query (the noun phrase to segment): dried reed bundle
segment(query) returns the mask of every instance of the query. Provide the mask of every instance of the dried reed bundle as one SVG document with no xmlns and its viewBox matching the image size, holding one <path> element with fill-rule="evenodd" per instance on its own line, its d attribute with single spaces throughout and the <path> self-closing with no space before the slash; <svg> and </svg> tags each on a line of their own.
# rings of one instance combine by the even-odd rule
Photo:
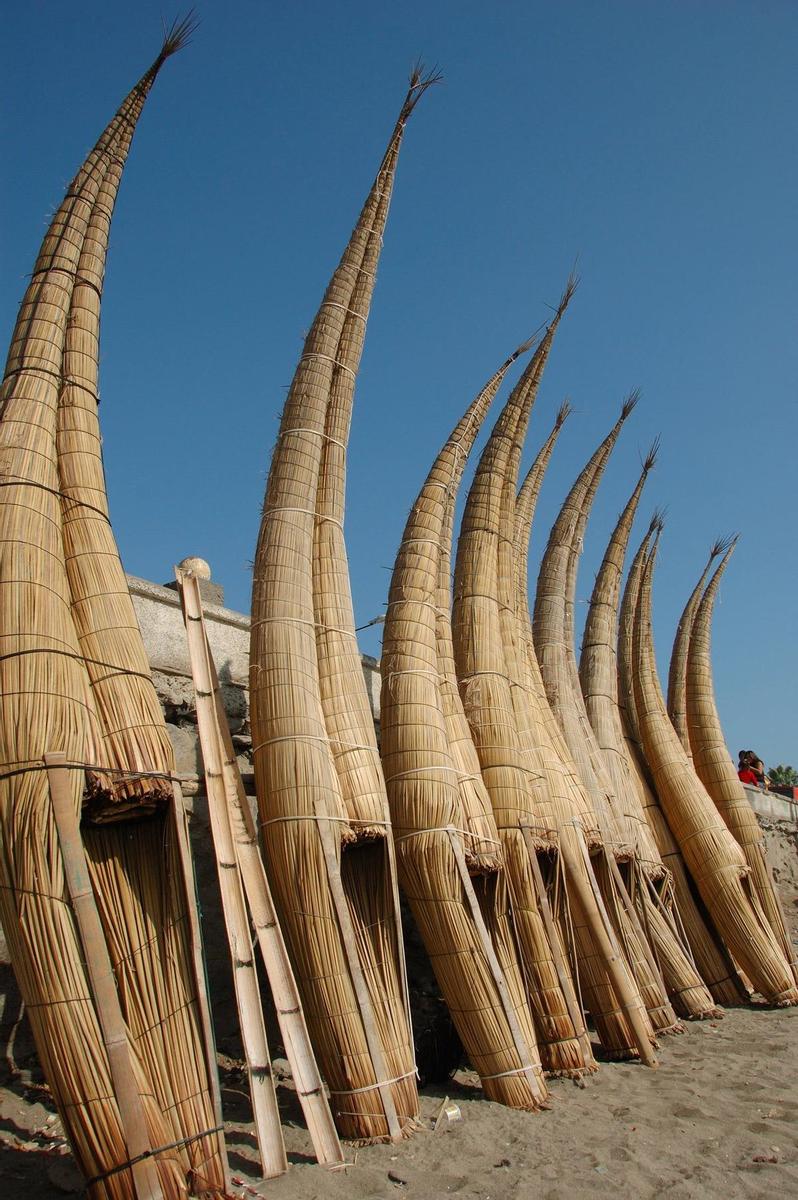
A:
<svg viewBox="0 0 798 1200">
<path fill-rule="evenodd" d="M 661 878 L 664 873 L 662 861 L 640 807 L 638 794 L 632 787 L 624 747 L 617 702 L 616 623 L 625 552 L 641 494 L 649 473 L 656 461 L 657 447 L 655 442 L 644 462 L 638 481 L 614 529 L 595 581 L 584 629 L 579 666 L 580 685 L 587 713 L 606 766 L 618 805 L 623 837 L 634 849 L 637 859 L 651 878 Z"/>
<path fill-rule="evenodd" d="M 636 406 L 639 393 L 633 392 L 624 403 L 618 419 L 581 471 L 564 502 L 550 533 L 539 571 L 533 613 L 533 640 L 543 680 L 551 707 L 560 724 L 570 753 L 589 792 L 602 841 L 621 857 L 628 857 L 630 851 L 615 812 L 611 785 L 600 762 L 579 689 L 574 650 L 573 603 L 578 559 L 591 500 L 624 422 Z"/>
<path fill-rule="evenodd" d="M 377 206 L 344 318 L 332 372 L 320 463 L 313 551 L 313 592 L 321 699 L 344 804 L 357 840 L 385 838 L 388 815 L 386 796 L 372 714 L 365 687 L 357 640 L 343 525 L 345 505 L 346 456 L 354 398 L 356 375 L 360 362 L 406 114 L 397 125 L 377 177 Z"/>
<path fill-rule="evenodd" d="M 105 767 L 102 734 L 71 609 L 70 581 L 64 568 L 60 478 L 56 456 L 57 407 L 64 374 L 75 369 L 86 288 L 100 285 L 109 214 L 100 213 L 112 201 L 139 113 L 162 63 L 184 43 L 191 31 L 191 21 L 173 26 L 155 63 L 127 97 L 70 186 L 44 240 L 14 331 L 4 382 L 0 434 L 5 468 L 0 516 L 5 531 L 0 558 L 0 604 L 5 608 L 5 646 L 0 667 L 4 704 L 13 703 L 14 719 L 4 719 L 0 758 L 4 765 L 0 801 L 4 845 L 3 918 L 43 1061 L 76 1156 L 94 1196 L 129 1196 L 134 1185 L 114 1090 L 83 965 L 84 954 L 66 898 L 64 870 L 40 761 L 45 750 L 63 750 L 72 765 L 65 795 L 75 814 L 81 811 L 84 761 Z M 148 1042 L 137 1043 L 139 1010 L 130 1005 L 123 978 L 131 959 L 112 956 L 127 1026 L 121 1033 L 147 1118 L 149 1148 L 157 1152 L 157 1174 L 149 1179 L 168 1196 L 186 1195 L 189 1172 L 211 1191 L 224 1186 L 225 1166 L 204 1056 L 206 1032 L 196 1006 L 195 949 L 185 928 L 171 929 L 186 913 L 185 859 L 173 842 L 169 881 L 159 889 L 152 862 L 163 868 L 163 848 L 138 878 L 127 879 L 124 857 L 114 860 L 119 901 L 96 895 L 109 947 L 117 933 L 129 951 L 125 922 L 136 917 L 140 885 L 154 886 L 162 907 L 149 906 L 148 953 L 169 952 L 174 985 L 145 1022 L 164 1021 L 170 1063 L 166 1067 Z M 169 1086 L 178 1054 L 177 1031 L 196 1034 L 184 1037 L 180 1047 L 197 1059 L 181 1075 L 196 1084 L 176 1093 Z M 91 785 L 111 787 L 109 773 L 96 772 Z M 185 1012 L 172 1024 L 171 995 Z M 96 304 L 88 322 L 90 344 Z M 96 885 L 90 838 L 86 842 Z M 133 897 L 128 912 L 126 887 Z M 136 759 L 123 769 L 138 769 Z"/>
<path fill-rule="evenodd" d="M 592 1066 L 572 981 L 557 966 L 565 958 L 562 946 L 552 946 L 541 909 L 525 829 L 539 852 L 554 849 L 553 816 L 540 809 L 544 796 L 533 780 L 518 734 L 511 681 L 517 676 L 514 607 L 514 508 L 518 465 L 530 414 L 556 330 L 576 287 L 570 279 L 551 324 L 504 408 L 481 456 L 465 507 L 458 543 L 452 616 L 453 642 L 461 697 L 491 799 L 504 854 L 514 920 L 544 1064 L 549 1070 L 571 1072 Z"/>
<path fill-rule="evenodd" d="M 72 294 L 63 352 L 63 384 L 58 404 L 57 447 L 65 562 L 72 600 L 72 613 L 91 686 L 103 738 L 92 759 L 88 746 L 86 761 L 99 762 L 117 771 L 154 773 L 149 777 L 129 779 L 126 774 L 104 775 L 89 771 L 93 819 L 120 819 L 133 807 L 140 814 L 144 800 L 172 799 L 168 776 L 172 769 L 172 752 L 109 518 L 98 416 L 98 382 L 100 307 L 110 224 L 124 163 L 121 146 L 103 180 L 89 221 Z"/>
<path fill-rule="evenodd" d="M 599 850 L 602 844 L 591 800 L 571 758 L 559 725 L 549 705 L 534 647 L 527 589 L 527 570 L 521 572 L 520 562 L 526 563 L 534 511 L 543 476 L 568 408 L 563 406 L 517 497 L 515 519 L 515 604 L 521 673 L 514 692 L 519 729 L 526 756 L 556 816 L 561 858 L 565 864 L 570 906 L 565 933 L 571 937 L 573 963 L 578 966 L 581 989 L 605 1051 L 611 1057 L 627 1057 L 640 1052 L 649 1065 L 656 1065 L 651 1049 L 653 1034 L 636 987 L 630 976 L 600 892 L 586 846 Z"/>
<path fill-rule="evenodd" d="M 655 1032 L 676 1031 L 680 1029 L 647 934 L 649 893 L 638 888 L 638 896 L 644 906 L 643 921 L 632 903 L 628 892 L 634 888 L 633 845 L 628 842 L 622 809 L 589 720 L 579 682 L 574 645 L 574 606 L 578 565 L 586 525 L 603 472 L 623 424 L 637 403 L 638 393 L 634 391 L 624 403 L 619 418 L 578 477 L 554 525 L 541 566 L 536 594 L 534 636 L 542 673 L 549 694 L 557 697 L 561 722 L 567 745 L 594 800 L 605 853 L 626 864 L 623 875 L 614 861 L 594 864 L 606 907 L 627 960 L 637 982 Z"/>
<path fill-rule="evenodd" d="M 618 705 L 628 762 L 646 820 L 652 831 L 659 853 L 672 878 L 676 908 L 684 937 L 700 975 L 718 1004 L 735 1004 L 746 998 L 747 993 L 709 915 L 691 883 L 681 853 L 660 805 L 640 739 L 634 690 L 633 634 L 641 579 L 651 538 L 663 527 L 662 514 L 656 511 L 630 567 L 620 606 L 618 641 Z"/>
<path fill-rule="evenodd" d="M 696 774 L 669 719 L 657 677 L 651 628 L 651 586 L 657 548 L 656 541 L 646 562 L 641 581 L 634 638 L 635 694 L 643 745 L 668 822 L 680 846 L 687 867 L 727 947 L 755 987 L 770 1002 L 779 1005 L 798 1003 L 798 992 L 788 964 L 752 893 L 746 860 Z"/>
<path fill-rule="evenodd" d="M 509 360 L 482 390 L 442 447 L 409 515 L 393 571 L 383 639 L 381 717 L 381 747 L 402 884 L 461 1039 L 489 1097 L 513 1107 L 537 1109 L 547 1096 L 508 914 L 507 889 L 500 866 L 498 836 L 491 812 L 475 807 L 481 792 L 465 793 L 460 786 L 465 758 L 450 754 L 450 723 L 444 714 L 439 657 L 439 635 L 442 541 L 448 542 L 455 482 L 462 476 L 462 462 L 506 370 Z M 480 872 L 471 883 L 467 871 Z M 449 606 L 447 568 L 446 613 Z"/>
<path fill-rule="evenodd" d="M 589 841 L 598 836 L 592 805 L 567 749 L 562 733 L 549 704 L 534 648 L 528 593 L 528 555 L 532 524 L 541 485 L 560 431 L 571 410 L 567 401 L 558 410 L 554 425 L 527 474 L 516 499 L 515 528 L 515 571 L 517 632 L 521 649 L 520 656 L 521 675 L 518 683 L 525 693 L 523 699 L 524 711 L 519 714 L 519 731 L 527 756 L 551 798 L 550 802 L 560 821 L 576 816 L 586 830 Z"/>
<path fill-rule="evenodd" d="M 367 311 L 369 295 L 360 275 L 374 259 L 404 127 L 417 101 L 433 80 L 414 73 L 387 150 L 352 235 L 312 325 L 284 407 L 278 442 L 272 460 L 256 553 L 251 644 L 251 695 L 255 769 L 266 856 L 275 890 L 275 900 L 299 982 L 312 1041 L 331 1090 L 339 1130 L 346 1136 L 366 1140 L 399 1136 L 410 1129 L 418 1107 L 404 998 L 396 986 L 397 944 L 394 914 L 394 893 L 389 871 L 368 879 L 385 849 L 359 849 L 357 861 L 341 854 L 341 844 L 355 842 L 330 740 L 326 722 L 337 709 L 333 682 L 327 689 L 327 712 L 322 702 L 314 586 L 314 541 L 318 545 L 316 582 L 324 559 L 319 523 L 331 524 L 330 511 L 317 509 L 324 446 L 327 450 L 324 505 L 335 506 L 339 492 L 331 477 L 344 463 L 332 460 L 328 426 L 331 396 L 338 395 L 330 421 L 348 426 L 349 399 L 342 381 L 335 381 L 358 357 L 351 313 Z M 348 589 L 340 544 L 334 550 L 333 579 L 321 585 L 319 599 L 326 615 Z M 367 815 L 369 827 L 386 819 L 378 798 Z M 325 667 L 329 681 L 338 673 L 329 654 Z M 374 762 L 367 750 L 363 762 Z"/>
<path fill-rule="evenodd" d="M 488 410 L 510 366 L 533 346 L 533 338 L 517 348 L 485 385 L 455 429 L 444 450 L 452 443 L 454 456 L 447 488 L 445 513 L 440 537 L 436 629 L 440 693 L 449 742 L 449 751 L 456 766 L 462 806 L 461 827 L 469 832 L 466 857 L 472 872 L 497 870 L 501 862 L 501 850 L 490 798 L 482 778 L 480 765 L 458 688 L 452 638 L 451 609 L 451 563 L 456 501 L 467 460 Z"/>
<path fill-rule="evenodd" d="M 680 942 L 673 913 L 671 880 L 643 811 L 641 794 L 630 763 L 618 706 L 616 636 L 622 572 L 630 533 L 645 482 L 656 460 L 658 445 L 655 441 L 644 462 L 639 479 L 616 524 L 596 578 L 583 635 L 579 673 L 585 707 L 608 770 L 628 837 L 635 851 L 635 865 L 644 878 L 632 874 L 632 890 L 674 1007 L 682 1015 L 697 1018 L 719 1013 L 696 968 Z"/>
<path fill-rule="evenodd" d="M 410 109 L 405 106 L 376 179 L 378 202 L 345 316 L 332 373 L 319 472 L 313 552 L 313 594 L 321 701 L 342 798 L 356 841 L 348 844 L 344 871 L 355 928 L 365 941 L 360 954 L 373 1004 L 385 1010 L 384 1025 L 391 1031 L 385 1058 L 389 1076 L 398 1080 L 403 1114 L 416 1111 L 415 1067 L 406 979 L 397 874 L 393 842 L 388 833 L 389 811 L 377 740 L 358 647 L 343 526 L 345 503 L 346 456 L 356 381 L 403 132 Z M 422 80 L 419 73 L 407 102 L 414 105 L 435 77 Z M 360 851 L 364 842 L 378 842 L 367 854 Z"/>
<path fill-rule="evenodd" d="M 705 566 L 685 606 L 678 623 L 670 658 L 667 697 L 668 714 L 688 757 L 693 758 L 687 722 L 686 679 L 690 640 L 695 617 L 713 562 L 726 553 L 730 546 L 734 544 L 731 539 L 718 539 L 712 546 Z"/>
<path fill-rule="evenodd" d="M 784 918 L 766 859 L 764 836 L 727 749 L 715 701 L 711 662 L 711 630 L 714 607 L 720 582 L 737 541 L 733 539 L 715 571 L 700 601 L 692 624 L 686 677 L 687 723 L 695 769 L 730 831 L 740 846 L 750 869 L 751 886 L 778 943 L 794 974 L 797 969 L 795 951 L 785 926 Z"/>
</svg>

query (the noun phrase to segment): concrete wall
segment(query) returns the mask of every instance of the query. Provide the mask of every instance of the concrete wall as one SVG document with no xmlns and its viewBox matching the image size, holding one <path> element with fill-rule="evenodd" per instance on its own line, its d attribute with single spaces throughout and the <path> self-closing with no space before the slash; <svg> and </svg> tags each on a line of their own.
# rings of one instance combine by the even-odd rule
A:
<svg viewBox="0 0 798 1200">
<path fill-rule="evenodd" d="M 744 785 L 749 801 L 758 816 L 769 820 L 786 821 L 798 825 L 798 802 L 777 793 L 749 786 Z"/>
<path fill-rule="evenodd" d="M 178 773 L 193 776 L 201 788 L 202 769 L 195 724 L 193 691 L 185 634 L 178 596 L 172 584 L 162 586 L 134 576 L 127 577 L 158 694 L 162 704 L 175 750 Z M 222 688 L 225 708 L 246 784 L 251 786 L 251 778 L 248 679 L 250 617 L 224 607 L 222 589 L 208 581 L 200 581 L 203 605 L 210 644 Z M 363 655 L 362 662 L 365 681 L 375 721 L 379 721 L 380 667 L 375 658 Z"/>
</svg>

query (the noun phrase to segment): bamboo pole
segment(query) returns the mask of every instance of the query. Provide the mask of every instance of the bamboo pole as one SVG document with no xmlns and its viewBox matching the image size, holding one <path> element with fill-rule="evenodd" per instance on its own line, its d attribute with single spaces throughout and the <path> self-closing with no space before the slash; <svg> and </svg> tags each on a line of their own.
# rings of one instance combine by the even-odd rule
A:
<svg viewBox="0 0 798 1200">
<path fill-rule="evenodd" d="M 319 1164 L 332 1167 L 343 1165 L 344 1155 L 324 1092 L 302 1012 L 301 1001 L 272 899 L 257 840 L 257 833 L 244 790 L 222 702 L 218 679 L 207 635 L 197 577 L 176 569 L 183 605 L 197 705 L 208 709 L 206 735 L 216 747 L 215 756 L 220 763 L 226 800 L 225 809 L 238 867 L 270 986 L 286 1053 Z"/>
<path fill-rule="evenodd" d="M 197 694 L 197 722 L 204 767 L 209 817 L 225 927 L 230 955 L 240 1030 L 249 1080 L 255 1135 L 260 1153 L 263 1178 L 274 1178 L 286 1172 L 287 1164 L 264 1021 L 252 949 L 250 927 L 227 811 L 227 801 L 219 743 L 215 735 L 213 695 L 209 679 L 194 677 Z M 198 619 L 189 615 L 183 604 L 193 670 L 201 671 L 201 662 L 197 657 L 194 626 Z"/>
</svg>

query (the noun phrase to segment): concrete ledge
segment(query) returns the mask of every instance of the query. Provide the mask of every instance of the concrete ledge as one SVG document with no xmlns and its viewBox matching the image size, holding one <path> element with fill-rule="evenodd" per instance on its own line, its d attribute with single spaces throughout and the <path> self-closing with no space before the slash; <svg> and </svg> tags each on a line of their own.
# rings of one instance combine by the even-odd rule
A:
<svg viewBox="0 0 798 1200">
<path fill-rule="evenodd" d="M 757 815 L 771 820 L 786 821 L 798 826 L 798 803 L 776 793 L 753 787 L 748 785 L 744 785 L 745 791 L 751 805 Z"/>
</svg>

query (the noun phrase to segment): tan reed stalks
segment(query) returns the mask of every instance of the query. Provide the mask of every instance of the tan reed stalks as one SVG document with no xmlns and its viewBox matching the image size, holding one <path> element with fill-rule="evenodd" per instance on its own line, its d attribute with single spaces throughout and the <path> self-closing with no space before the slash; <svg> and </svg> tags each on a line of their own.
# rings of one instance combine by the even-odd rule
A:
<svg viewBox="0 0 798 1200">
<path fill-rule="evenodd" d="M 620 804 L 589 721 L 579 683 L 574 646 L 574 606 L 578 566 L 586 525 L 603 472 L 624 422 L 637 403 L 638 393 L 634 391 L 623 405 L 618 420 L 586 464 L 569 493 L 552 530 L 540 569 L 535 604 L 534 640 L 549 697 L 557 700 L 559 718 L 568 747 L 592 796 L 605 853 L 628 865 L 633 857 L 633 846 L 628 842 Z M 596 875 L 617 937 L 638 985 L 655 1032 L 680 1029 L 644 927 L 629 897 L 632 867 L 625 867 L 623 876 L 613 863 L 596 864 Z"/>
<path fill-rule="evenodd" d="M 751 872 L 750 879 L 752 889 L 782 951 L 798 981 L 795 949 L 788 934 L 778 897 L 767 862 L 764 835 L 728 752 L 715 701 L 711 659 L 711 633 L 713 612 L 721 579 L 736 545 L 736 537 L 730 543 L 703 594 L 692 622 L 686 677 L 687 723 L 695 769 L 730 831 L 741 848 Z"/>
<path fill-rule="evenodd" d="M 730 539 L 718 539 L 712 546 L 706 563 L 697 583 L 690 595 L 679 620 L 672 648 L 669 669 L 667 696 L 668 712 L 672 723 L 689 758 L 693 758 L 687 723 L 686 681 L 690 639 L 694 620 L 712 564 L 716 559 L 725 554 L 731 543 Z"/>
<path fill-rule="evenodd" d="M 364 908 L 354 913 L 355 925 L 372 944 L 363 950 L 361 962 L 373 964 L 367 978 L 374 1005 L 385 1005 L 393 1023 L 389 1076 L 401 1078 L 402 1111 L 410 1111 L 415 1101 L 414 1060 L 394 845 L 388 834 L 389 811 L 376 734 L 358 647 L 343 526 L 345 506 L 346 457 L 356 381 L 388 213 L 406 113 L 401 117 L 377 178 L 378 202 L 345 317 L 333 368 L 320 461 L 313 549 L 313 593 L 321 701 L 342 797 L 356 842 L 346 844 L 345 876 L 353 880 L 348 894 L 351 905 L 359 895 Z M 413 104 L 436 77 L 422 81 L 419 74 L 412 100 Z M 358 853 L 364 842 L 376 842 L 368 854 Z"/>
<path fill-rule="evenodd" d="M 79 327 L 84 305 L 71 306 L 76 289 L 95 283 L 104 256 L 99 209 L 113 195 L 139 113 L 162 63 L 184 43 L 191 30 L 190 20 L 171 29 L 155 63 L 131 92 L 76 176 L 46 235 L 16 325 L 3 384 L 0 435 L 5 469 L 0 504 L 3 533 L 0 557 L 0 607 L 6 611 L 0 678 L 4 705 L 14 704 L 14 721 L 4 718 L 0 746 L 3 773 L 0 807 L 5 849 L 2 906 L 17 974 L 28 1004 L 41 1058 L 91 1196 L 129 1196 L 132 1185 L 125 1143 L 82 960 L 84 954 L 65 895 L 63 869 L 40 760 L 46 750 L 61 751 L 67 755 L 70 799 L 76 816 L 82 810 L 83 763 L 98 764 L 91 786 L 111 787 L 98 716 L 71 608 L 70 582 L 64 567 L 60 476 L 56 459 L 57 406 L 68 364 L 65 352 L 77 352 L 79 333 L 69 341 L 72 312 Z M 180 1055 L 171 1044 L 169 1065 L 149 1052 L 153 1039 L 140 1039 L 137 985 L 127 989 L 124 979 L 136 940 L 127 937 L 131 914 L 107 895 L 95 895 L 111 955 L 164 1196 L 185 1196 L 191 1176 L 216 1193 L 224 1186 L 226 1168 L 208 1071 L 207 1031 L 199 1012 L 194 948 L 187 929 L 187 886 L 179 853 L 158 906 L 150 906 L 149 955 L 169 951 L 174 984 L 146 1020 L 165 1023 L 169 1040 L 192 1025 L 194 1036 L 182 1040 L 195 1061 L 177 1075 L 197 1082 L 180 1112 L 175 1109 L 172 1081 Z M 145 877 L 169 868 L 162 849 L 144 868 Z M 99 884 L 90 832 L 83 839 L 95 889 Z M 137 905 L 139 880 L 113 880 L 129 888 Z M 116 874 L 129 869 L 123 856 L 111 856 Z M 180 1017 L 173 1023 L 172 995 L 179 1001 Z M 119 769 L 137 771 L 136 759 Z"/>
<path fill-rule="evenodd" d="M 351 344 L 340 348 L 354 301 L 367 308 L 368 295 L 357 287 L 366 257 L 386 213 L 390 184 L 406 120 L 433 78 L 414 75 L 379 170 L 344 254 L 332 277 L 310 331 L 284 407 L 277 447 L 273 454 L 256 553 L 251 634 L 251 693 L 255 770 L 265 849 L 279 914 L 297 976 L 314 1047 L 331 1090 L 339 1132 L 362 1141 L 409 1133 L 418 1110 L 407 1014 L 398 974 L 395 895 L 384 846 L 360 847 L 356 859 L 342 853 L 342 844 L 355 842 L 331 744 L 321 692 L 313 565 L 317 525 L 330 514 L 317 510 L 321 469 L 335 369 L 348 364 L 338 356 L 357 354 Z M 340 601 L 341 575 L 337 568 L 324 605 Z M 340 415 L 348 426 L 348 402 L 342 393 Z M 324 502 L 335 503 L 335 489 Z M 337 469 L 328 454 L 329 471 Z"/>
<path fill-rule="evenodd" d="M 588 720 L 580 700 L 574 650 L 573 605 L 578 560 L 591 499 L 623 424 L 636 405 L 639 393 L 633 392 L 624 403 L 618 419 L 581 471 L 564 502 L 551 531 L 538 573 L 533 615 L 533 638 L 543 680 L 552 709 L 559 722 L 572 757 L 591 797 L 597 825 L 601 831 L 603 843 L 612 846 L 617 854 L 628 856 L 630 848 L 625 842 L 615 811 L 609 781 L 598 762 Z"/>
<path fill-rule="evenodd" d="M 679 844 L 688 869 L 728 949 L 754 986 L 769 1002 L 779 1005 L 798 1003 L 798 993 L 790 968 L 771 930 L 752 897 L 749 874 L 742 852 L 730 833 L 693 768 L 670 721 L 657 677 L 651 628 L 651 587 L 657 547 L 656 542 L 648 557 L 641 581 L 634 641 L 636 675 L 634 681 L 639 723 L 645 752 L 669 825 Z"/>
<path fill-rule="evenodd" d="M 527 589 L 527 560 L 532 521 L 543 476 L 568 408 L 563 406 L 517 497 L 515 521 L 516 585 L 516 615 L 522 673 L 515 692 L 520 734 L 529 763 L 556 816 L 561 858 L 567 870 L 561 881 L 571 901 L 563 932 L 569 943 L 580 986 L 606 1054 L 617 1059 L 638 1054 L 638 1043 L 643 1046 L 643 1056 L 648 1065 L 657 1065 L 650 1046 L 654 1034 L 643 1012 L 628 1021 L 627 1014 L 641 1008 L 640 996 L 630 976 L 604 904 L 585 845 L 597 852 L 602 844 L 591 800 L 572 760 L 559 725 L 549 705 L 534 647 Z"/>
<path fill-rule="evenodd" d="M 538 851 L 548 855 L 556 845 L 551 814 L 541 810 L 544 795 L 535 784 L 518 735 L 512 683 L 517 673 L 513 582 L 515 494 L 518 466 L 530 414 L 556 330 L 574 290 L 576 281 L 570 280 L 544 338 L 504 407 L 481 456 L 465 507 L 458 544 L 452 617 L 453 639 L 460 691 L 502 841 L 515 927 L 545 1068 L 557 1072 L 574 1072 L 593 1066 L 572 981 L 557 965 L 565 961 L 562 946 L 550 946 L 529 855 L 527 828 Z"/>
<path fill-rule="evenodd" d="M 505 364 L 478 396 L 442 447 L 411 510 L 394 565 L 383 637 L 381 713 L 381 748 L 402 885 L 460 1037 L 489 1097 L 512 1107 L 536 1109 L 545 1101 L 546 1091 L 513 936 L 498 837 L 491 811 L 474 811 L 473 796 L 460 788 L 464 758 L 450 754 L 449 731 L 441 693 L 438 631 L 442 538 L 449 538 L 449 500 L 464 457 L 506 369 Z M 463 839 L 462 857 L 457 853 L 456 837 Z"/>
<path fill-rule="evenodd" d="M 633 637 L 640 583 L 651 538 L 663 527 L 662 513 L 655 512 L 646 534 L 632 561 L 620 605 L 618 640 L 618 707 L 630 771 L 639 793 L 642 809 L 664 864 L 671 874 L 675 904 L 684 939 L 699 972 L 718 1004 L 735 1004 L 745 999 L 747 992 L 708 912 L 691 882 L 680 850 L 661 807 L 640 739 L 633 685 L 635 670 L 633 656 Z"/>
<path fill-rule="evenodd" d="M 463 816 L 462 827 L 470 832 L 465 855 L 472 871 L 493 871 L 501 864 L 501 850 L 490 798 L 482 777 L 480 764 L 458 688 L 452 638 L 451 607 L 451 564 L 456 502 L 466 463 L 488 409 L 512 363 L 532 346 L 533 339 L 519 346 L 494 374 L 475 399 L 453 432 L 442 453 L 451 445 L 453 456 L 450 477 L 446 485 L 446 507 L 440 539 L 436 630 L 441 699 L 448 737 L 450 753 L 457 769 Z"/>
<path fill-rule="evenodd" d="M 630 875 L 630 888 L 661 970 L 671 1000 L 678 1014 L 691 1017 L 718 1016 L 718 1008 L 679 938 L 677 921 L 672 911 L 672 884 L 643 811 L 641 795 L 629 761 L 618 705 L 616 636 L 622 573 L 629 537 L 645 481 L 656 460 L 658 445 L 655 441 L 644 462 L 640 477 L 616 524 L 596 578 L 584 630 L 580 662 L 580 680 L 585 707 L 608 770 L 627 837 L 635 852 L 635 866 Z M 634 870 L 639 870 L 645 878 L 637 878 Z"/>
<path fill-rule="evenodd" d="M 344 1153 L 337 1134 L 311 1046 L 296 982 L 275 910 L 258 842 L 257 828 L 248 803 L 227 720 L 220 685 L 206 631 L 198 576 L 176 567 L 196 700 L 199 731 L 208 788 L 209 807 L 214 805 L 228 855 L 232 856 L 224 871 L 235 870 L 240 876 L 270 987 L 284 1047 L 318 1163 L 336 1168 L 344 1163 Z"/>
</svg>

